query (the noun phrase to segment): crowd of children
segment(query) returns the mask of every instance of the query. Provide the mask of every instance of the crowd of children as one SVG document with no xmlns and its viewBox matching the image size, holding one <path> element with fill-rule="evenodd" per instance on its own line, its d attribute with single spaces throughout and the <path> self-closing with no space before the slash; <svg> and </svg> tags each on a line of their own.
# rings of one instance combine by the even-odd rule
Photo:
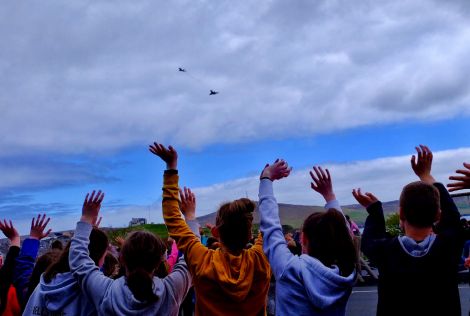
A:
<svg viewBox="0 0 470 316">
<path fill-rule="evenodd" d="M 71 241 L 64 247 L 59 243 L 38 258 L 39 242 L 51 232 L 47 228 L 50 219 L 44 214 L 33 218 L 29 235 L 20 246 L 20 237 L 11 220 L 0 221 L 0 229 L 10 241 L 10 246 L 0 270 L 0 315 L 184 315 L 345 315 L 347 302 L 358 277 L 359 254 L 353 240 L 360 230 L 343 212 L 335 195 L 329 170 L 316 165 L 310 172 L 312 189 L 325 199 L 325 211 L 312 213 L 304 221 L 299 235 L 283 231 L 272 183 L 289 176 L 292 170 L 286 161 L 278 159 L 261 170 L 258 203 L 243 198 L 222 204 L 217 212 L 215 225 L 209 225 L 212 237 L 201 240 L 200 227 L 196 219 L 196 196 L 190 189 L 179 185 L 178 155 L 174 147 L 153 143 L 148 149 L 164 162 L 162 212 L 170 238 L 168 242 L 147 231 L 134 231 L 123 239 L 117 239 L 118 247 L 111 246 L 106 233 L 99 228 L 101 206 L 105 193 L 93 191 L 85 197 L 80 218 Z M 420 180 L 405 185 L 399 199 L 399 217 L 403 235 L 392 238 L 386 230 L 382 203 L 371 193 L 362 193 L 360 188 L 352 191 L 353 196 L 368 212 L 362 237 L 362 251 L 379 270 L 377 315 L 461 315 L 457 273 L 465 239 L 457 207 L 445 187 L 434 179 L 431 172 L 433 155 L 427 146 L 419 146 L 411 159 L 411 168 Z M 464 167 L 450 178 L 449 191 L 470 189 L 470 164 L 464 163 Z M 260 234 L 253 238 L 253 214 L 257 208 L 260 213 Z"/>
</svg>

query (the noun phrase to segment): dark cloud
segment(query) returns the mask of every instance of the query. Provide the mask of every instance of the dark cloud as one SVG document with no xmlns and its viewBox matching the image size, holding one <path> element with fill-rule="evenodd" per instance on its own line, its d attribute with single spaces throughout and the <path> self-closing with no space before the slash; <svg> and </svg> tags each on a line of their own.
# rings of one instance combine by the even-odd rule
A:
<svg viewBox="0 0 470 316">
<path fill-rule="evenodd" d="M 17 156 L 12 157 L 0 157 L 0 173 L 2 177 L 0 184 L 0 204 L 5 203 L 30 201 L 32 196 L 23 192 L 31 192 L 53 188 L 64 187 L 93 183 L 102 183 L 118 181 L 116 177 L 110 175 L 111 170 L 117 166 L 111 162 L 104 163 L 95 161 L 91 159 L 76 159 L 72 162 L 70 157 L 66 160 L 43 157 Z"/>
<path fill-rule="evenodd" d="M 15 155 L 30 150 L 69 154 L 116 151 L 154 139 L 194 148 L 216 143 L 239 142 L 302 135 L 312 135 L 365 125 L 395 122 L 407 119 L 426 120 L 459 115 L 470 115 L 468 104 L 470 97 L 466 75 L 470 70 L 467 60 L 470 50 L 469 22 L 466 1 L 449 2 L 417 0 L 402 2 L 376 1 L 351 2 L 343 1 L 274 1 L 262 3 L 254 1 L 235 2 L 231 1 L 199 2 L 181 0 L 168 2 L 95 1 L 88 3 L 54 1 L 30 3 L 7 2 L 0 13 L 0 72 L 0 155 Z M 175 71 L 180 66 L 185 67 L 194 77 Z M 209 88 L 221 91 L 216 97 L 208 97 Z"/>
</svg>

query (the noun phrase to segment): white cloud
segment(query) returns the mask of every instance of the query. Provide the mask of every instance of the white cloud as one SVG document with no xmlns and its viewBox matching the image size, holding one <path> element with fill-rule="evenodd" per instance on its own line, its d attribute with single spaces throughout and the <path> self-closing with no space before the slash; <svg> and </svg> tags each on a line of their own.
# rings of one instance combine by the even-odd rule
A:
<svg viewBox="0 0 470 316">
<path fill-rule="evenodd" d="M 199 147 L 209 144 L 316 134 L 364 125 L 409 120 L 431 120 L 470 114 L 468 74 L 470 70 L 470 23 L 468 5 L 459 1 L 450 2 L 417 0 L 402 2 L 374 1 L 357 2 L 339 1 L 273 1 L 261 3 L 257 1 L 181 1 L 166 2 L 95 1 L 88 3 L 76 1 L 51 1 L 24 4 L 16 1 L 6 2 L 0 12 L 0 71 L 0 154 L 8 155 L 31 150 L 68 153 L 84 153 L 117 150 L 154 139 L 189 147 Z M 220 95 L 208 97 L 208 89 L 220 90 Z M 177 72 L 179 66 L 187 68 L 190 75 Z"/>
<path fill-rule="evenodd" d="M 410 165 L 410 156 L 400 156 L 398 157 L 387 157 L 378 159 L 340 164 L 327 164 L 321 167 L 327 167 L 331 173 L 336 194 L 339 201 L 342 205 L 357 204 L 351 194 L 352 189 L 359 187 L 374 194 L 383 201 L 397 200 L 404 185 L 418 179 L 414 174 Z M 258 175 L 201 188 L 193 189 L 197 195 L 198 207 L 202 215 L 216 211 L 219 203 L 247 196 L 257 201 L 259 180 Z M 310 188 L 311 180 L 308 169 L 303 170 L 295 170 L 288 178 L 275 182 L 275 192 L 278 202 L 283 203 L 306 205 L 323 205 L 324 201 L 321 196 Z M 449 182 L 448 177 L 453 174 L 456 169 L 462 168 L 462 162 L 470 160 L 470 148 L 453 149 L 434 153 L 434 159 L 432 173 L 436 180 L 445 184 Z"/>
<path fill-rule="evenodd" d="M 351 194 L 352 189 L 359 187 L 366 191 L 372 192 L 383 201 L 397 200 L 404 184 L 417 180 L 411 169 L 409 156 L 400 156 L 338 164 L 326 164 L 321 167 L 328 167 L 333 179 L 334 189 L 340 204 L 356 204 Z M 259 176 L 256 175 L 203 187 L 192 188 L 197 197 L 197 205 L 198 215 L 203 215 L 215 212 L 222 203 L 246 196 L 254 200 L 258 199 Z M 52 217 L 51 226 L 55 230 L 73 229 L 80 216 L 80 205 L 55 204 L 47 205 L 34 204 L 28 205 L 20 205 L 20 200 L 29 202 L 27 198 L 22 198 L 18 201 L 6 198 L 7 202 L 14 203 L 0 208 L 8 218 L 13 218 L 24 235 L 27 233 L 31 216 L 40 210 L 57 211 Z M 321 196 L 310 188 L 309 169 L 295 170 L 288 178 L 275 182 L 275 195 L 279 203 L 285 203 L 303 205 L 323 205 L 324 201 Z M 123 205 L 118 202 L 105 201 L 102 211 L 104 226 L 110 226 L 119 227 L 126 226 L 132 217 L 150 217 L 150 221 L 158 223 L 163 222 L 161 211 L 161 202 L 156 202 L 150 205 Z M 445 151 L 435 152 L 432 172 L 436 180 L 445 184 L 449 182 L 447 177 L 453 174 L 456 169 L 462 168 L 462 162 L 470 160 L 470 148 L 461 148 Z M 184 182 L 179 185 L 184 186 Z"/>
</svg>

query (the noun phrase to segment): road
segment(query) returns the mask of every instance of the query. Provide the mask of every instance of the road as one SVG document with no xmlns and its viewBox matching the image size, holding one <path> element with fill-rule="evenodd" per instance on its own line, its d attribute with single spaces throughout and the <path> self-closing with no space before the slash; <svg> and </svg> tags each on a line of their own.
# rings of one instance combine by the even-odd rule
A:
<svg viewBox="0 0 470 316">
<path fill-rule="evenodd" d="M 348 302 L 347 310 L 346 311 L 346 315 L 351 316 L 375 316 L 376 312 L 377 294 L 377 287 L 372 286 L 370 287 L 358 287 L 354 288 L 351 296 Z M 460 294 L 462 311 L 462 315 L 469 315 L 470 307 L 470 286 L 462 284 L 459 286 Z"/>
</svg>

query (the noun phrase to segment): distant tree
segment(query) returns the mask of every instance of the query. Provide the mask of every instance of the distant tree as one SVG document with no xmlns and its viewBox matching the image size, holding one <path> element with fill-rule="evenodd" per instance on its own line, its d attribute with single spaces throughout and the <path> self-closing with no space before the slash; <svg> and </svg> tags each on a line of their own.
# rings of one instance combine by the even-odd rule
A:
<svg viewBox="0 0 470 316">
<path fill-rule="evenodd" d="M 399 224 L 399 215 L 398 213 L 394 213 L 387 216 L 385 224 L 386 224 L 386 231 L 392 236 L 398 236 L 403 234 Z"/>
</svg>

